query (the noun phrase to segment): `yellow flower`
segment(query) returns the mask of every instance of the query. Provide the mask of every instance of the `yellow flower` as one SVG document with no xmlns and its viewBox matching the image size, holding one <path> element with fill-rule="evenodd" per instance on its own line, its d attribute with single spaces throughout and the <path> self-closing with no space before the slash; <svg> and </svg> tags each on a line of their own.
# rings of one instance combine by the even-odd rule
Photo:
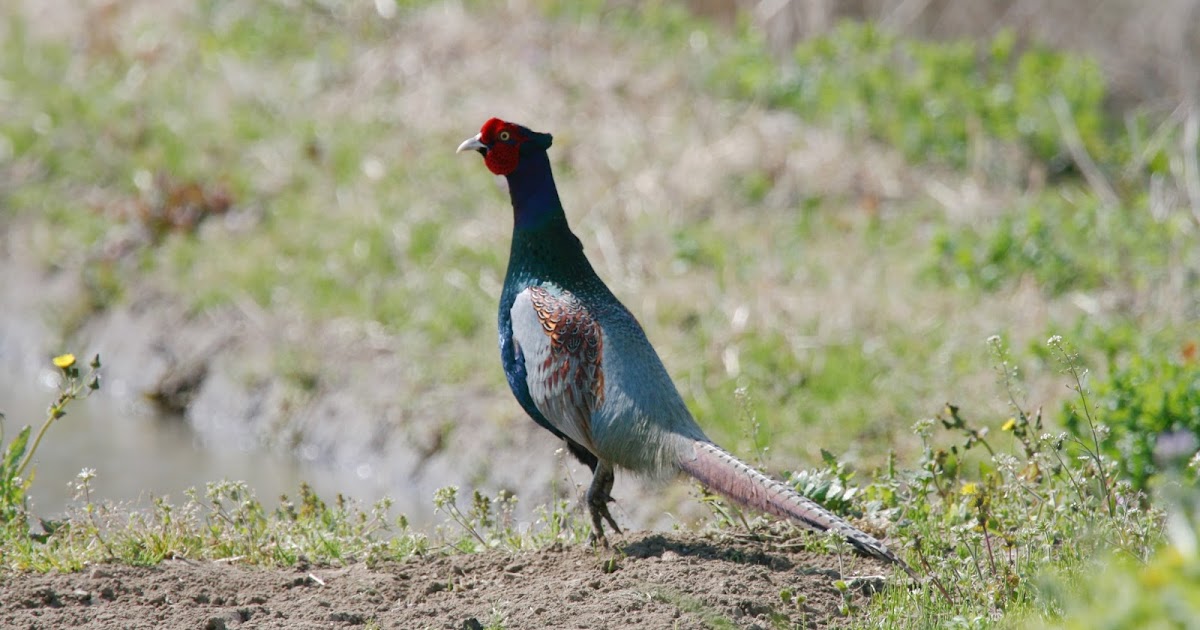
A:
<svg viewBox="0 0 1200 630">
<path fill-rule="evenodd" d="M 1004 431 L 1009 431 L 1013 430 L 1016 424 L 1016 419 L 1011 417 L 1002 425 L 1001 429 Z"/>
<path fill-rule="evenodd" d="M 963 496 L 968 496 L 976 494 L 977 490 L 977 484 L 973 482 L 969 482 L 964 484 L 960 492 Z"/>
<path fill-rule="evenodd" d="M 76 362 L 76 358 L 73 354 L 67 353 L 54 357 L 52 361 L 57 368 L 65 370 L 73 366 Z"/>
</svg>

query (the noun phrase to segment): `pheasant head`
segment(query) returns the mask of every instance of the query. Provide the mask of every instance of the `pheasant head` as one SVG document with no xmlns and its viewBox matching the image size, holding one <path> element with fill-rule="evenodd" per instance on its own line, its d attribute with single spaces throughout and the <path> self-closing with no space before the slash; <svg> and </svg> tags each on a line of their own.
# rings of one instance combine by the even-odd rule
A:
<svg viewBox="0 0 1200 630">
<path fill-rule="evenodd" d="M 482 127 L 479 133 L 463 142 L 457 149 L 459 153 L 473 149 L 483 155 L 485 164 L 493 174 L 505 176 L 513 174 L 520 166 L 522 156 L 528 155 L 535 151 L 544 153 L 552 144 L 551 134 L 534 132 L 520 125 L 491 117 Z"/>
</svg>

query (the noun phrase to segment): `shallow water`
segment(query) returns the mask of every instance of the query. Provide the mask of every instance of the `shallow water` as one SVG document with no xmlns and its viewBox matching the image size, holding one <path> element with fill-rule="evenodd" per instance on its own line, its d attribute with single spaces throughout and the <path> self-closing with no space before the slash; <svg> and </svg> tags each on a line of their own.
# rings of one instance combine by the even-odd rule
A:
<svg viewBox="0 0 1200 630">
<path fill-rule="evenodd" d="M 131 502 L 139 506 L 150 506 L 154 497 L 166 497 L 176 505 L 185 501 L 184 491 L 194 486 L 202 495 L 206 483 L 225 479 L 245 481 L 267 507 L 274 507 L 280 494 L 296 495 L 301 481 L 307 481 L 321 497 L 330 500 L 338 493 L 369 503 L 382 497 L 383 491 L 357 479 L 354 471 L 339 471 L 282 454 L 265 452 L 251 444 L 229 444 L 201 438 L 182 418 L 156 415 L 150 405 L 107 396 L 103 389 L 95 396 L 70 404 L 66 415 L 50 426 L 33 461 L 35 473 L 30 493 L 30 507 L 38 517 L 53 518 L 63 513 L 75 500 L 74 482 L 83 468 L 95 469 L 95 477 L 90 483 L 93 501 Z M 35 435 L 45 417 L 46 408 L 56 395 L 54 370 L 45 370 L 41 375 L 16 374 L 0 369 L 0 412 L 4 412 L 3 428 L 6 445 L 24 425 L 32 425 Z"/>
</svg>

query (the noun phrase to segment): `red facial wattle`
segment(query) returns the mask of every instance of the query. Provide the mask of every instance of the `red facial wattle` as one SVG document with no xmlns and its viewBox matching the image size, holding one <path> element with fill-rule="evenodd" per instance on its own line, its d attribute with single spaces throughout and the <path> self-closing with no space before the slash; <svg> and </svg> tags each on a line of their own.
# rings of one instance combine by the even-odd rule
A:
<svg viewBox="0 0 1200 630">
<path fill-rule="evenodd" d="M 485 164 L 490 171 L 497 175 L 509 175 L 516 169 L 519 159 L 519 145 L 514 143 L 497 142 L 490 147 L 484 157 Z"/>
<path fill-rule="evenodd" d="M 488 147 L 484 157 L 485 164 L 490 171 L 497 175 L 507 175 L 512 173 L 517 167 L 519 160 L 520 145 L 526 139 L 519 127 L 496 118 L 492 118 L 483 125 L 480 132 L 480 139 Z"/>
</svg>

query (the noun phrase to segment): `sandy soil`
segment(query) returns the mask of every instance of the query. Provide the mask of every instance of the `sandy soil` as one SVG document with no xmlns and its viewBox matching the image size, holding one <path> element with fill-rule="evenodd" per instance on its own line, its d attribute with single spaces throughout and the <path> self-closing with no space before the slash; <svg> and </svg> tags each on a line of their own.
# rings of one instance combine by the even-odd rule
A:
<svg viewBox="0 0 1200 630">
<path fill-rule="evenodd" d="M 375 567 L 265 569 L 176 559 L 154 567 L 102 565 L 80 573 L 6 576 L 0 589 L 0 628 L 295 628 L 618 628 L 787 627 L 822 628 L 843 626 L 849 619 L 840 613 L 845 601 L 833 582 L 844 578 L 850 585 L 851 606 L 861 606 L 891 570 L 865 557 L 816 554 L 802 550 L 801 540 L 783 544 L 692 535 L 629 533 L 610 550 L 598 551 L 585 547 L 552 547 L 542 551 L 515 553 L 496 551 L 475 555 L 432 555 Z M 784 602 L 783 591 L 803 594 L 796 601 Z"/>
</svg>

